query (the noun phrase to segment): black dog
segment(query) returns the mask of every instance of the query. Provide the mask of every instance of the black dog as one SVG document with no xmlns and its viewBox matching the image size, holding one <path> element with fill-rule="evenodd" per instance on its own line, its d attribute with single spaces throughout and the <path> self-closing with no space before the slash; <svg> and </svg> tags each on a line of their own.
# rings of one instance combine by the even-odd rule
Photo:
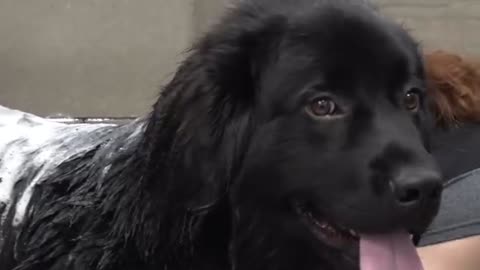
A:
<svg viewBox="0 0 480 270">
<path fill-rule="evenodd" d="M 0 263 L 2 270 L 93 269 L 217 270 L 358 269 L 360 264 L 367 269 L 406 269 L 402 262 L 392 262 L 388 254 L 415 261 L 414 247 L 407 233 L 421 233 L 436 214 L 441 194 L 440 174 L 427 150 L 428 118 L 422 59 L 417 45 L 401 27 L 383 17 L 364 0 L 252 0 L 242 2 L 228 13 L 219 24 L 197 43 L 172 80 L 165 88 L 149 116 L 119 127 L 105 126 L 87 129 L 74 136 L 67 132 L 75 127 L 53 126 L 55 138 L 25 153 L 24 167 L 33 167 L 20 174 L 9 201 L 3 209 Z M 22 217 L 22 206 L 29 186 L 35 186 Z M 50 160 L 32 164 L 34 159 L 49 149 Z M 10 147 L 27 143 L 24 138 L 12 141 Z M 372 245 L 379 253 L 373 262 L 370 252 Z M 32 125 L 31 138 L 37 136 L 38 125 Z M 3 167 L 10 159 L 3 156 Z M 29 122 L 28 117 L 19 121 Z"/>
</svg>

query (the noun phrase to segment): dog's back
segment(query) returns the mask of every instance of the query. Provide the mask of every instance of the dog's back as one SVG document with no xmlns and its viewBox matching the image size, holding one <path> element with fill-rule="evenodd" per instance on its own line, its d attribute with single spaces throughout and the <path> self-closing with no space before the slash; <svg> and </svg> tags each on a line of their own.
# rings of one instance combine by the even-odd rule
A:
<svg viewBox="0 0 480 270">
<path fill-rule="evenodd" d="M 73 157 L 89 151 L 96 147 L 101 142 L 101 138 L 113 131 L 113 125 L 105 124 L 65 124 L 52 121 L 30 114 L 0 106 L 0 244 L 0 261 L 11 255 L 16 236 L 22 225 L 34 188 L 56 171 L 61 163 Z"/>
</svg>

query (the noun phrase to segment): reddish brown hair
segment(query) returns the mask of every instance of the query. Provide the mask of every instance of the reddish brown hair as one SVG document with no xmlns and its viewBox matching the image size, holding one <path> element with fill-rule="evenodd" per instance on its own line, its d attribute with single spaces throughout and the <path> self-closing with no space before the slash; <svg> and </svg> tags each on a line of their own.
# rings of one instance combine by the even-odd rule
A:
<svg viewBox="0 0 480 270">
<path fill-rule="evenodd" d="M 435 51 L 425 55 L 427 79 L 429 85 L 428 89 L 433 101 L 433 110 L 436 116 L 438 124 L 444 126 L 450 126 L 460 122 L 480 122 L 480 63 L 470 58 L 464 58 L 458 55 L 442 51 Z"/>
</svg>

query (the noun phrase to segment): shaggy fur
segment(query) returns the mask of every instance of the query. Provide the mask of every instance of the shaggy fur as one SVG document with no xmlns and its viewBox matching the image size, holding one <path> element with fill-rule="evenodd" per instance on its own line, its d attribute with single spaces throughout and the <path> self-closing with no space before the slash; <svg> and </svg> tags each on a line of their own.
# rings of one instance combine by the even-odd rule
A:
<svg viewBox="0 0 480 270">
<path fill-rule="evenodd" d="M 480 163 L 476 156 L 480 149 L 478 145 L 478 137 L 480 118 L 480 58 L 464 55 L 448 51 L 438 50 L 425 54 L 428 83 L 428 92 L 432 99 L 431 109 L 435 114 L 438 127 L 433 138 L 432 145 L 434 155 L 437 161 L 441 166 L 445 179 L 452 179 L 457 176 L 480 167 Z"/>
<path fill-rule="evenodd" d="M 432 109 L 435 113 L 438 124 L 442 126 L 448 126 L 455 125 L 462 122 L 480 122 L 480 60 L 472 58 L 466 58 L 456 54 L 444 51 L 435 51 L 426 54 L 426 67 L 429 84 L 429 93 L 432 97 L 433 103 Z"/>
<path fill-rule="evenodd" d="M 428 115 L 426 107 L 424 69 L 417 45 L 402 28 L 380 15 L 364 0 L 254 0 L 242 1 L 225 16 L 220 23 L 195 45 L 170 82 L 163 90 L 150 115 L 127 125 L 109 129 L 108 135 L 97 138 L 91 150 L 71 156 L 36 186 L 24 220 L 1 251 L 0 264 L 3 269 L 28 270 L 86 269 L 163 270 L 261 270 L 333 270 L 358 269 L 357 240 L 351 240 L 344 246 L 334 245 L 312 232 L 294 208 L 300 203 L 316 212 L 317 218 L 365 233 L 380 233 L 402 229 L 420 233 L 425 229 L 437 211 L 440 194 L 440 176 L 428 151 Z M 403 204 L 398 199 L 411 196 L 396 194 L 391 185 L 414 185 L 423 184 L 417 195 L 422 198 L 421 203 Z M 332 99 L 337 106 L 326 116 L 313 115 L 311 109 L 320 98 Z M 419 95 L 419 106 L 414 110 L 406 110 L 405 93 Z M 139 127 L 142 131 L 132 137 L 128 134 Z"/>
</svg>

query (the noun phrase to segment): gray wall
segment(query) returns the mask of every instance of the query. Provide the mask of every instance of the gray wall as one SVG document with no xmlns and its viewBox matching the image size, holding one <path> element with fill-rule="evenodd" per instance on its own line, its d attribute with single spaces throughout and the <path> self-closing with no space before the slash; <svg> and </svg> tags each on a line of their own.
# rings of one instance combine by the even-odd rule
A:
<svg viewBox="0 0 480 270">
<path fill-rule="evenodd" d="M 8 0 L 0 0 L 0 104 L 9 106 L 43 115 L 49 115 L 61 113 L 76 116 L 131 116 L 145 113 L 156 97 L 160 86 L 167 82 L 191 40 L 207 29 L 209 24 L 214 21 L 227 0 Z M 480 26 L 480 1 L 464 0 L 378 0 L 386 13 L 407 24 L 427 48 L 444 48 L 472 54 L 480 54 L 480 37 L 476 34 Z"/>
<path fill-rule="evenodd" d="M 453 51 L 468 55 L 480 55 L 480 0 L 376 0 L 387 14 L 406 24 L 411 31 L 424 45 L 428 49 L 437 49 L 439 48 Z"/>
</svg>

